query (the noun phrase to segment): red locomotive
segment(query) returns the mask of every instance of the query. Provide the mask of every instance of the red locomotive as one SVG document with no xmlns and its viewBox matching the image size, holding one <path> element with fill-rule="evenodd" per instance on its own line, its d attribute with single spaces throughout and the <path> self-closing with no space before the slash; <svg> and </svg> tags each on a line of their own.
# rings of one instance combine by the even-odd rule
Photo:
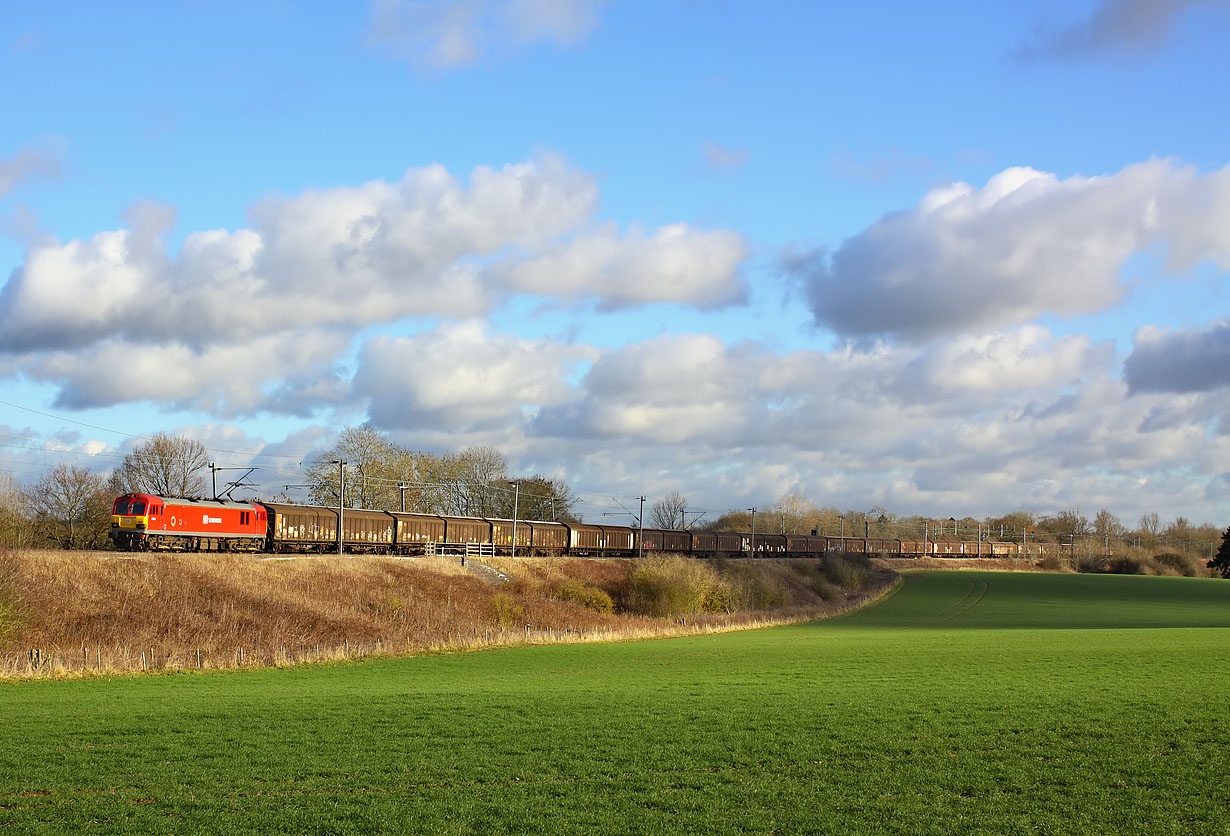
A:
<svg viewBox="0 0 1230 836">
<path fill-rule="evenodd" d="M 127 494 L 116 499 L 113 509 L 111 537 L 118 548 L 131 551 L 152 549 L 186 551 L 217 551 L 222 550 L 259 551 L 264 548 L 267 535 L 266 510 L 262 505 L 250 503 L 162 497 L 148 494 Z"/>
</svg>

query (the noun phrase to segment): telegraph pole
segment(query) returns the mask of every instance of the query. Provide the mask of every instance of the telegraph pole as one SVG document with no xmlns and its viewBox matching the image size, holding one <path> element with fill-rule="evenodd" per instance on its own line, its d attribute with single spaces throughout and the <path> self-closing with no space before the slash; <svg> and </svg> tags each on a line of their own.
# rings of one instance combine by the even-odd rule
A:
<svg viewBox="0 0 1230 836">
<path fill-rule="evenodd" d="M 638 558 L 643 556 L 643 550 L 644 510 L 645 496 L 640 496 L 639 499 L 640 504 L 639 509 L 640 511 L 638 521 L 639 530 L 638 541 Z"/>
<path fill-rule="evenodd" d="M 343 553 L 344 506 L 344 470 L 347 462 L 341 459 L 330 462 L 339 466 L 339 483 L 338 530 L 337 535 L 338 539 L 338 556 L 341 557 Z"/>
<path fill-rule="evenodd" d="M 756 522 L 756 507 L 749 508 L 751 515 L 751 535 L 749 547 L 749 556 L 755 558 L 755 544 Z"/>
<path fill-rule="evenodd" d="M 514 509 L 513 518 L 512 541 L 511 556 L 515 557 L 517 526 L 518 500 L 519 498 L 519 482 L 513 481 L 509 483 L 514 486 Z"/>
</svg>

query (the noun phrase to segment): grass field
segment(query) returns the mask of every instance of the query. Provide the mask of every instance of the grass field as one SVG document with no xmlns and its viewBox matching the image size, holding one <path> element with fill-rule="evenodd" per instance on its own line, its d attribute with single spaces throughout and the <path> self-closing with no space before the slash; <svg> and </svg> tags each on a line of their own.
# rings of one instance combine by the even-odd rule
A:
<svg viewBox="0 0 1230 836">
<path fill-rule="evenodd" d="M 1230 834 L 1230 583 L 1201 579 L 948 572 L 911 575 L 902 589 L 879 606 L 828 622 L 701 637 L 612 644 L 512 648 L 478 653 L 255 671 L 0 684 L 0 832 L 35 833 L 574 833 Z"/>
</svg>

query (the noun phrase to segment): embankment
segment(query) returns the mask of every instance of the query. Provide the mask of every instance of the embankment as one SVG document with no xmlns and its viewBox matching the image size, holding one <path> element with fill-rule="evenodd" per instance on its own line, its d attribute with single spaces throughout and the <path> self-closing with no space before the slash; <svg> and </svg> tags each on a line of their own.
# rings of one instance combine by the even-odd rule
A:
<svg viewBox="0 0 1230 836">
<path fill-rule="evenodd" d="M 437 652 L 514 644 L 615 640 L 734 629 L 822 617 L 847 611 L 883 593 L 893 582 L 893 573 L 853 558 L 834 556 L 824 560 L 763 560 L 714 563 L 664 555 L 644 560 L 506 559 L 490 561 L 504 577 L 444 558 L 312 557 L 282 560 L 255 556 L 147 555 L 42 551 L 0 553 L 0 677 L 275 665 L 373 655 Z"/>
</svg>

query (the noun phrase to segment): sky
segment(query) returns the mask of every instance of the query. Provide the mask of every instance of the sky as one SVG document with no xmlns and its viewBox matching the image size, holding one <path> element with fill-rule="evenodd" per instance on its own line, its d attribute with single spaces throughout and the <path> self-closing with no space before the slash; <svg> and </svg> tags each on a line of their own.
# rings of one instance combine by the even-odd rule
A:
<svg viewBox="0 0 1230 836">
<path fill-rule="evenodd" d="M 331 445 L 342 428 L 370 424 L 405 446 L 438 453 L 487 444 L 505 453 L 515 474 L 563 477 L 581 496 L 584 516 L 677 490 L 715 514 L 800 494 L 819 506 L 948 517 L 1108 509 L 1132 526 L 1143 512 L 1225 526 L 1230 520 L 1230 114 L 1230 1 L 1134 0 L 897 3 L 739 2 L 732 0 L 379 0 L 363 2 L 177 2 L 18 4 L 6 11 L 0 45 L 0 469 L 27 483 L 63 461 L 105 472 L 145 437 L 164 431 L 201 440 L 219 466 L 260 466 L 252 478 L 270 493 L 301 481 L 300 464 Z"/>
</svg>

